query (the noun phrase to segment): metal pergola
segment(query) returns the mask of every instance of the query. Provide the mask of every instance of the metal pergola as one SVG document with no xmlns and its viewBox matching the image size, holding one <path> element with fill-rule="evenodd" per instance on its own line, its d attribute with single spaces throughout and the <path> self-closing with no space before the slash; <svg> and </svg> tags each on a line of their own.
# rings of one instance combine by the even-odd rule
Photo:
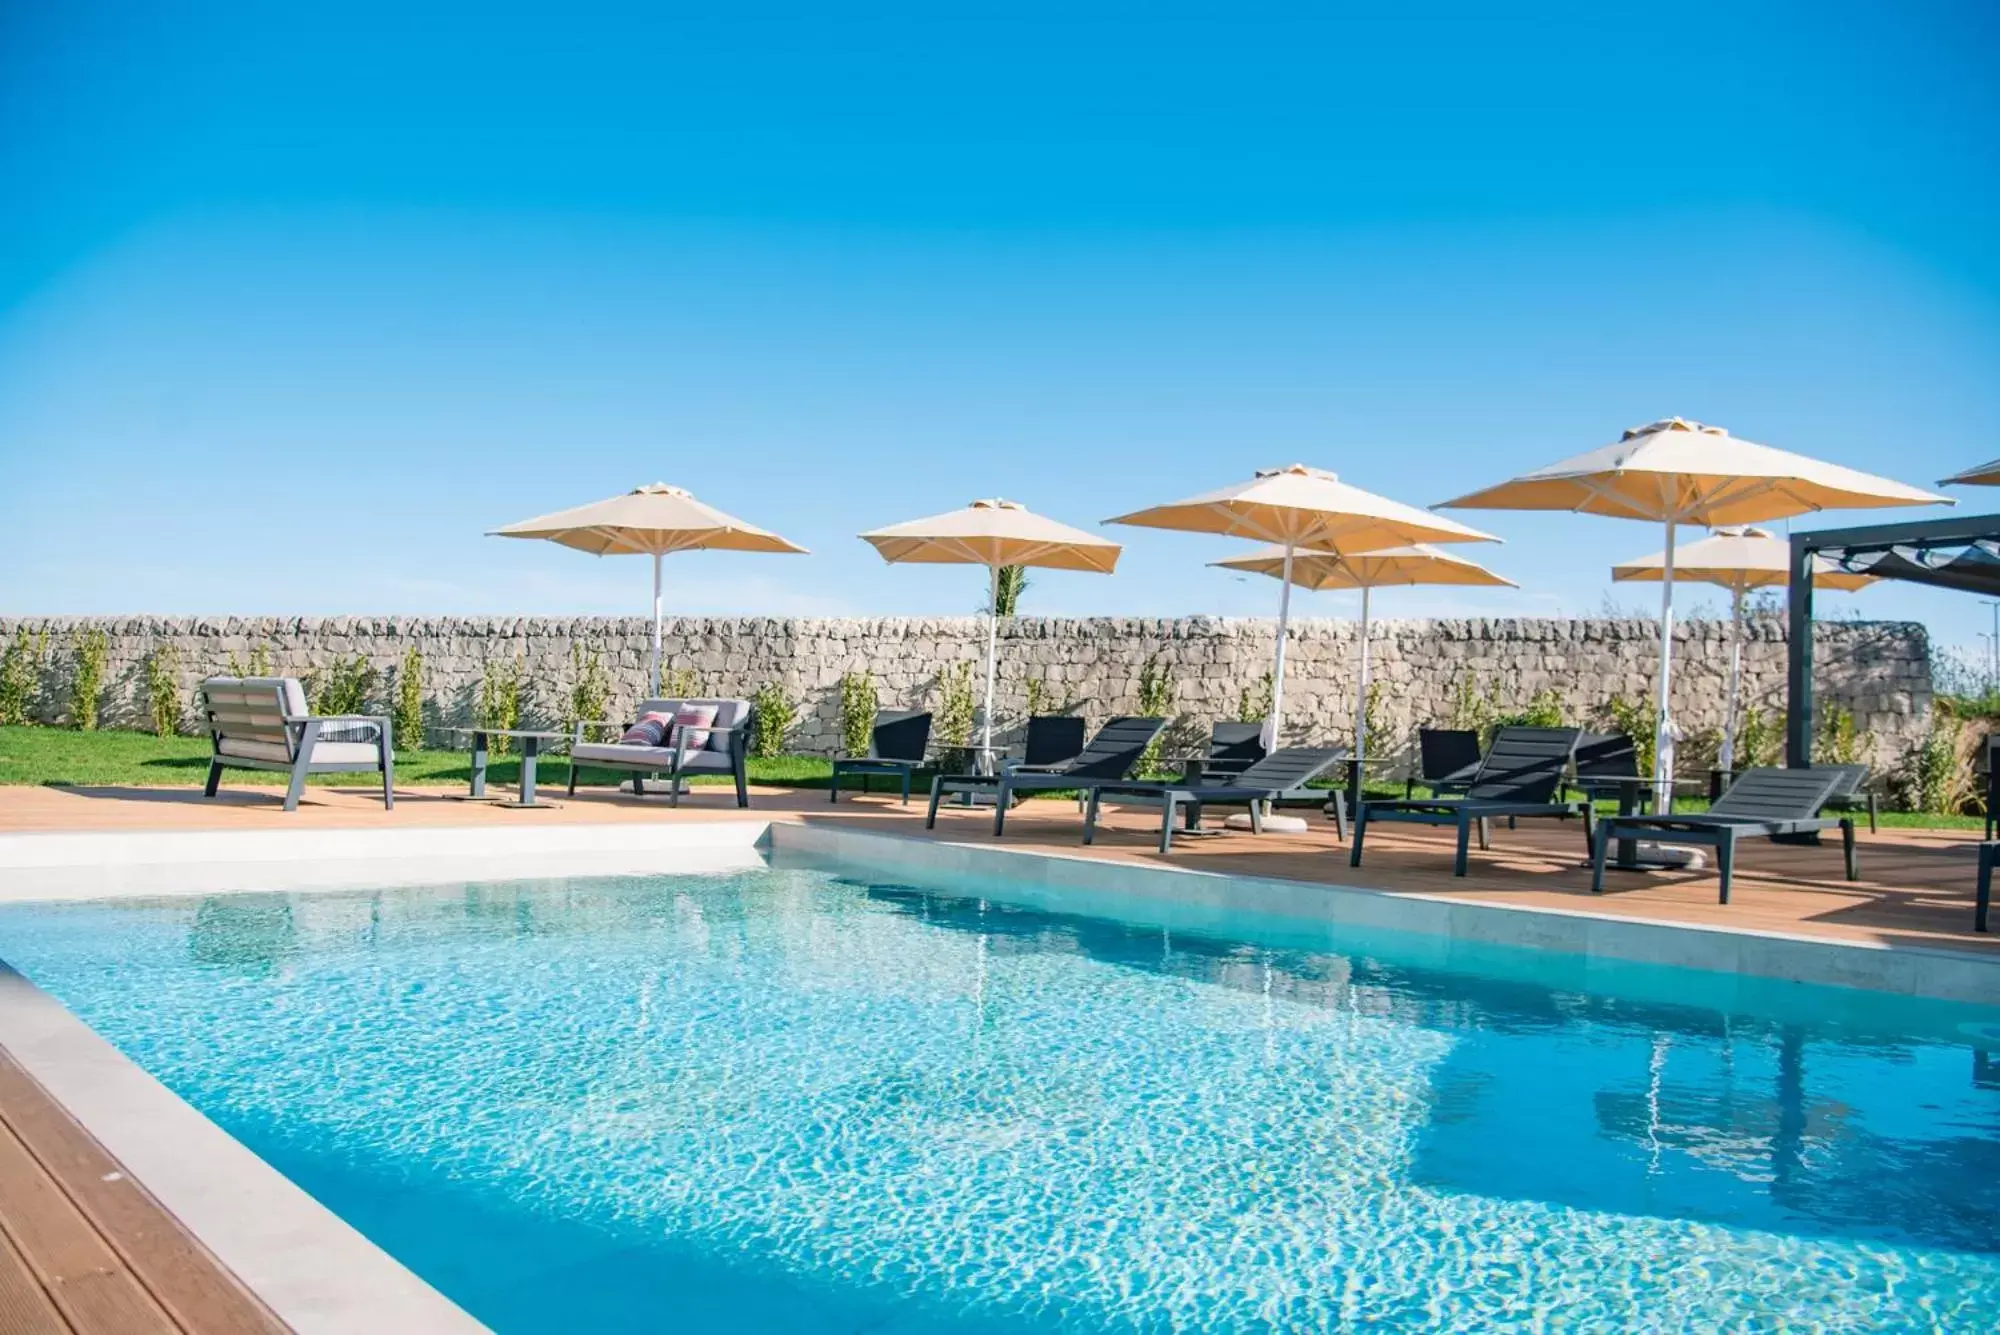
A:
<svg viewBox="0 0 2000 1335">
<path fill-rule="evenodd" d="M 1813 731 L 1813 582 L 1810 576 L 1817 558 L 1844 569 L 1888 579 L 2000 597 L 2000 515 L 1980 516 L 1950 516 L 1910 522 L 1796 533 L 1790 539 L 1786 762 L 1791 767 L 1810 766 Z"/>
</svg>

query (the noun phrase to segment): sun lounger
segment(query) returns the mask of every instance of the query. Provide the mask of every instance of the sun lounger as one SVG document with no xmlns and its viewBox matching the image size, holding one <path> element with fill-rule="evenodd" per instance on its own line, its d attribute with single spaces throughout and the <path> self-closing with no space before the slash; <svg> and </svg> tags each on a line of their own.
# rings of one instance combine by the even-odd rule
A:
<svg viewBox="0 0 2000 1335">
<path fill-rule="evenodd" d="M 863 791 L 867 792 L 868 775 L 885 772 L 900 779 L 901 801 L 908 804 L 913 772 L 924 764 L 932 725 L 932 714 L 927 711 L 879 711 L 872 728 L 870 747 L 867 756 L 836 759 L 833 763 L 829 800 L 836 803 L 842 774 L 861 775 Z"/>
<path fill-rule="evenodd" d="M 1413 797 L 1414 786 L 1419 782 L 1430 788 L 1434 796 L 1461 794 L 1477 774 L 1481 756 L 1478 732 L 1471 730 L 1419 728 L 1418 732 L 1419 752 L 1419 772 L 1406 780 L 1406 799 Z"/>
<path fill-rule="evenodd" d="M 1467 874 L 1469 840 L 1476 828 L 1482 851 L 1490 847 L 1489 820 L 1525 817 L 1582 818 L 1588 848 L 1592 811 L 1589 802 L 1555 800 L 1582 732 L 1573 728 L 1504 727 L 1499 731 L 1462 798 L 1367 800 L 1357 804 L 1349 865 L 1360 866 L 1367 827 L 1371 822 L 1386 821 L 1457 827 L 1454 874 L 1461 877 Z"/>
<path fill-rule="evenodd" d="M 1742 838 L 1761 837 L 1776 841 L 1838 827 L 1842 831 L 1846 876 L 1851 881 L 1858 878 L 1852 817 L 1823 817 L 1818 814 L 1842 777 L 1829 768 L 1755 768 L 1744 771 L 1706 813 L 1610 817 L 1598 823 L 1593 860 L 1593 893 L 1601 892 L 1609 842 L 1614 839 L 1647 838 L 1670 845 L 1700 845 L 1716 848 L 1720 903 L 1728 904 L 1736 846 Z"/>
<path fill-rule="evenodd" d="M 1089 787 L 1083 843 L 1092 844 L 1101 800 L 1106 797 L 1121 804 L 1157 804 L 1163 810 L 1158 849 L 1162 855 L 1170 852 L 1176 811 L 1184 813 L 1186 830 L 1198 831 L 1204 806 L 1248 806 L 1254 832 L 1261 833 L 1264 806 L 1304 796 L 1318 804 L 1325 795 L 1305 785 L 1348 757 L 1343 748 L 1284 748 L 1265 757 L 1242 770 L 1212 782 L 1180 780 L 1151 783 L 1136 781 L 1105 781 Z"/>
<path fill-rule="evenodd" d="M 310 716 L 302 683 L 292 677 L 214 677 L 203 681 L 200 690 L 213 751 L 204 791 L 206 797 L 215 797 L 224 768 L 287 772 L 291 778 L 282 804 L 286 811 L 296 810 L 309 774 L 380 771 L 385 809 L 393 807 L 393 742 L 389 718 L 361 715 Z"/>
<path fill-rule="evenodd" d="M 1839 778 L 1823 806 L 1823 810 L 1846 811 L 1866 811 L 1870 833 L 1877 833 L 1879 828 L 1878 794 L 1866 787 L 1871 769 L 1865 762 L 1811 767 L 1836 773 Z"/>
<path fill-rule="evenodd" d="M 938 775 L 933 779 L 926 828 L 934 828 L 941 799 L 948 794 L 992 793 L 995 797 L 994 835 L 1003 834 L 1006 813 L 1016 795 L 1029 792 L 1088 788 L 1092 783 L 1128 778 L 1145 751 L 1167 724 L 1163 717 L 1122 717 L 1111 720 L 1093 736 L 1078 755 L 1060 764 L 1045 766 L 1010 764 L 994 775 Z"/>
</svg>

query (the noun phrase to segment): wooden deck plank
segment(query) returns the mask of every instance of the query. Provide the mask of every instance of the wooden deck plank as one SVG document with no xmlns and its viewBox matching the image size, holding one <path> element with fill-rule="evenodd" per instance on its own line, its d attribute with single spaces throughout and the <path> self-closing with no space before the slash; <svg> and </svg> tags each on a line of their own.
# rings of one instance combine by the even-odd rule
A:
<svg viewBox="0 0 2000 1335">
<path fill-rule="evenodd" d="M 83 1335 L 173 1335 L 179 1328 L 9 1128 L 0 1128 L 0 1226 L 70 1325 Z"/>
<path fill-rule="evenodd" d="M 0 1231 L 0 1335 L 74 1335 L 71 1326 L 63 1319 L 45 1290 L 4 1231 Z"/>
<path fill-rule="evenodd" d="M 181 1327 L 208 1335 L 273 1335 L 286 1327 L 253 1296 L 4 1050 L 0 1047 L 0 1118 L 155 1299 Z"/>
</svg>

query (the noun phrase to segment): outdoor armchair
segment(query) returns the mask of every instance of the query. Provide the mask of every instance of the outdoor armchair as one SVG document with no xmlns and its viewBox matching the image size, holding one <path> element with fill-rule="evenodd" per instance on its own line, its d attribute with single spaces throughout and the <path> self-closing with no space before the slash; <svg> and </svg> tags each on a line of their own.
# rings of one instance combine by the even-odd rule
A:
<svg viewBox="0 0 2000 1335">
<path fill-rule="evenodd" d="M 1846 878 L 1851 881 L 1858 878 L 1853 818 L 1825 818 L 1818 814 L 1842 778 L 1832 768 L 1754 768 L 1743 771 L 1706 813 L 1608 817 L 1597 825 L 1593 858 L 1593 893 L 1601 893 L 1609 843 L 1614 839 L 1642 837 L 1666 844 L 1707 846 L 1716 848 L 1720 903 L 1728 904 L 1736 847 L 1742 838 L 1760 837 L 1779 842 L 1837 827 L 1842 831 Z"/>
<path fill-rule="evenodd" d="M 1176 811 L 1184 813 L 1186 831 L 1198 831 L 1204 806 L 1248 807 L 1253 831 L 1261 834 L 1264 807 L 1303 797 L 1319 804 L 1325 794 L 1305 786 L 1348 757 L 1345 748 L 1282 748 L 1238 772 L 1208 781 L 1106 781 L 1089 785 L 1083 843 L 1092 844 L 1102 798 L 1108 796 L 1119 804 L 1158 804 L 1162 812 L 1158 852 L 1170 853 Z"/>
<path fill-rule="evenodd" d="M 381 772 L 384 809 L 393 808 L 393 743 L 391 722 L 387 717 L 362 715 L 311 716 L 301 682 L 291 677 L 216 677 L 205 680 L 199 689 L 213 751 L 204 791 L 206 797 L 215 797 L 224 768 L 286 772 L 290 777 L 282 807 L 288 811 L 296 810 L 309 774 L 345 772 Z"/>
<path fill-rule="evenodd" d="M 973 794 L 991 792 L 995 797 L 994 835 L 1003 834 L 1006 811 L 1018 793 L 1087 788 L 1094 783 L 1127 778 L 1168 722 L 1163 717 L 1125 717 L 1112 719 L 1091 738 L 1080 753 L 1064 763 L 1037 767 L 1022 763 L 1008 765 L 995 775 L 937 775 L 933 780 L 925 828 L 934 828 L 941 799 L 951 793 Z"/>
<path fill-rule="evenodd" d="M 1590 802 L 1557 800 L 1557 795 L 1582 732 L 1573 728 L 1506 727 L 1499 730 L 1462 798 L 1364 800 L 1357 804 L 1349 865 L 1361 865 L 1366 830 L 1371 822 L 1386 821 L 1457 827 L 1454 876 L 1467 875 L 1469 839 L 1476 828 L 1482 852 L 1490 847 L 1489 821 L 1495 818 L 1544 817 L 1582 817 L 1588 850 L 1592 822 Z"/>
<path fill-rule="evenodd" d="M 924 764 L 932 725 L 932 714 L 928 711 L 886 711 L 878 711 L 871 733 L 871 743 L 866 756 L 837 759 L 833 761 L 829 802 L 836 802 L 842 774 L 861 775 L 862 790 L 866 792 L 870 774 L 887 773 L 900 779 L 901 799 L 905 805 L 909 802 L 913 772 Z"/>
<path fill-rule="evenodd" d="M 589 741 L 593 729 L 601 736 L 615 725 L 603 720 L 578 720 L 570 748 L 569 794 L 575 794 L 581 770 L 586 768 L 630 774 L 635 795 L 644 795 L 644 777 L 655 774 L 668 778 L 669 804 L 677 807 L 688 776 L 698 774 L 727 774 L 733 776 L 738 807 L 748 807 L 747 749 L 756 714 L 750 702 L 740 697 L 678 700 L 654 699 L 640 702 L 636 718 L 658 713 L 672 719 L 686 706 L 715 706 L 716 714 L 713 724 L 674 724 L 667 729 L 660 745 L 649 746 L 613 740 Z"/>
</svg>

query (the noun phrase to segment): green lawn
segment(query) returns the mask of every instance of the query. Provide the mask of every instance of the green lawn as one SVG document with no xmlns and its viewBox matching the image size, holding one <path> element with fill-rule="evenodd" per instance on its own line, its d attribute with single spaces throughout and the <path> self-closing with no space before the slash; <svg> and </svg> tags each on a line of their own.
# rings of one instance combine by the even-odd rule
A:
<svg viewBox="0 0 2000 1335">
<path fill-rule="evenodd" d="M 204 780 L 210 752 L 209 740 L 124 731 L 79 732 L 48 727 L 0 726 L 0 785 L 115 786 L 199 786 Z M 461 751 L 399 751 L 396 762 L 398 783 L 414 786 L 457 786 L 469 782 L 469 755 Z M 821 757 L 787 756 L 749 760 L 749 777 L 754 784 L 824 789 L 831 775 L 830 761 Z M 1983 818 L 1883 811 L 1880 818 L 1885 828 L 1982 829 Z M 273 771 L 229 770 L 224 784 L 283 786 L 287 776 Z M 538 778 L 544 784 L 566 784 L 569 766 L 564 757 L 548 756 L 539 763 Z M 518 782 L 518 759 L 495 756 L 489 767 L 489 781 L 507 786 Z M 368 787 L 379 781 L 371 774 L 314 775 L 312 784 Z M 1402 797 L 1402 785 L 1378 781 L 1369 785 L 1370 797 Z M 609 787 L 611 775 L 586 769 L 585 784 Z M 1706 808 L 1706 801 L 1681 799 L 1675 809 L 1692 813 Z M 728 776 L 692 776 L 693 784 L 729 783 Z M 1599 810 L 1611 814 L 1616 804 L 1599 802 Z M 1035 796 L 1062 799 L 1070 794 L 1042 793 Z M 879 790 L 889 781 L 879 776 L 872 781 Z"/>
</svg>

